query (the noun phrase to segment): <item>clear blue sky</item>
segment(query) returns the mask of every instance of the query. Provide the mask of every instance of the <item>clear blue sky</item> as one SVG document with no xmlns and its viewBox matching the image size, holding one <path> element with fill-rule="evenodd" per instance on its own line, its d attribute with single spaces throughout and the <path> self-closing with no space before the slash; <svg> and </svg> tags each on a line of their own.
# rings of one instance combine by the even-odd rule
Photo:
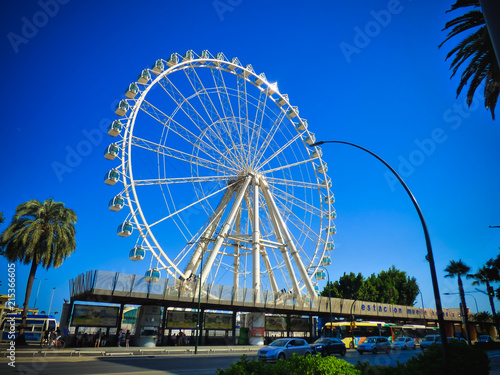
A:
<svg viewBox="0 0 500 375">
<path fill-rule="evenodd" d="M 475 271 L 500 251 L 500 229 L 490 229 L 488 225 L 500 225 L 499 205 L 500 126 L 483 107 L 480 92 L 471 109 L 466 108 L 464 97 L 455 98 L 458 78 L 450 80 L 449 62 L 444 61 L 447 52 L 457 41 L 437 49 L 446 34 L 440 30 L 453 15 L 444 13 L 454 1 L 372 1 L 332 2 L 222 0 L 216 1 L 68 1 L 24 1 L 7 2 L 0 17 L 3 88 L 0 93 L 2 106 L 2 135 L 0 139 L 0 159 L 2 168 L 0 209 L 7 219 L 0 229 L 7 227 L 18 204 L 34 198 L 42 201 L 51 197 L 74 209 L 78 215 L 76 251 L 60 268 L 36 273 L 43 279 L 37 305 L 47 311 L 52 289 L 56 287 L 52 311 L 60 311 L 63 298 L 69 298 L 68 279 L 88 270 L 96 269 L 143 274 L 145 268 L 129 261 L 127 254 L 135 240 L 116 237 L 116 228 L 123 218 L 108 210 L 107 203 L 112 194 L 102 179 L 110 164 L 101 156 L 110 137 L 95 138 L 91 149 L 82 149 L 87 133 L 100 132 L 100 124 L 115 118 L 112 108 L 130 82 L 157 59 L 188 50 L 222 52 L 265 73 L 270 81 L 279 81 L 280 91 L 288 94 L 319 140 L 335 139 L 356 143 L 378 154 L 399 171 L 418 200 L 429 227 L 441 293 L 457 292 L 457 279 L 445 279 L 443 270 L 451 260 L 461 259 Z M 394 265 L 417 279 L 422 291 L 425 307 L 434 307 L 423 232 L 415 210 L 403 189 L 388 177 L 388 170 L 371 156 L 348 146 L 331 144 L 323 147 L 337 201 L 336 246 L 329 274 L 333 280 L 350 271 L 368 276 Z M 29 267 L 17 264 L 17 303 L 22 306 Z M 458 298 L 443 296 L 443 307 L 458 307 Z M 489 310 L 486 296 L 475 293 L 480 310 Z M 53 163 L 67 164 L 68 171 L 56 173 Z M 0 260 L 1 275 L 6 275 L 6 260 Z M 30 307 L 34 301 L 39 281 L 35 282 Z M 468 304 L 475 313 L 474 299 L 467 296 Z M 469 281 L 465 281 L 465 290 L 474 290 Z M 5 277 L 0 292 L 6 293 Z"/>
</svg>

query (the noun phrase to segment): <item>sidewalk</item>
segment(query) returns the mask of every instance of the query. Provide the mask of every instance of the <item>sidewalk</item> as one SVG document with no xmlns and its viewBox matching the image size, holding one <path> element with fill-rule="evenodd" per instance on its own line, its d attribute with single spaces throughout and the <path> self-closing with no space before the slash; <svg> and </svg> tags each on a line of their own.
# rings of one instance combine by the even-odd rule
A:
<svg viewBox="0 0 500 375">
<path fill-rule="evenodd" d="M 34 345 L 15 348 L 15 358 L 27 358 L 36 356 L 49 357 L 81 357 L 85 356 L 89 357 L 104 356 L 124 357 L 127 356 L 158 356 L 181 355 L 194 355 L 195 351 L 195 346 L 166 346 L 149 348 L 132 346 L 128 348 L 124 347 L 103 347 L 99 348 L 89 347 L 71 347 L 62 349 L 48 348 L 44 348 Z M 262 346 L 237 345 L 235 346 L 199 346 L 197 350 L 197 354 L 240 354 L 255 355 Z M 0 346 L 0 362 L 6 360 L 9 355 L 9 345 L 2 343 Z"/>
</svg>

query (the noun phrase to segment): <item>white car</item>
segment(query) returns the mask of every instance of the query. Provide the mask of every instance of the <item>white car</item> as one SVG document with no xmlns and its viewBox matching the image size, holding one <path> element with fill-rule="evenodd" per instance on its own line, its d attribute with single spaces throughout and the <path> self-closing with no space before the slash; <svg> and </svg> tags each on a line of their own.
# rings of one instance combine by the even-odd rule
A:
<svg viewBox="0 0 500 375">
<path fill-rule="evenodd" d="M 414 339 L 410 337 L 398 337 L 392 344 L 392 349 L 398 350 L 415 349 L 416 345 Z"/>
</svg>

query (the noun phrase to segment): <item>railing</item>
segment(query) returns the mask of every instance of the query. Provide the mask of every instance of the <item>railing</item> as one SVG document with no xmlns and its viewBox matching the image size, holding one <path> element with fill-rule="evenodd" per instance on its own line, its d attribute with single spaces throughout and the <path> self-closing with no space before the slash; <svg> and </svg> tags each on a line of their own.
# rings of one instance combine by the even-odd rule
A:
<svg viewBox="0 0 500 375">
<path fill-rule="evenodd" d="M 107 296 L 138 299 L 150 300 L 156 302 L 161 301 L 193 303 L 193 307 L 198 304 L 197 283 L 192 281 L 182 281 L 170 278 L 166 279 L 162 278 L 155 282 L 146 282 L 144 276 L 106 271 L 89 271 L 70 280 L 71 299 L 76 300 L 85 300 L 89 295 L 98 296 Z M 329 298 L 317 296 L 312 298 L 306 295 L 299 295 L 288 293 L 275 293 L 271 291 L 257 291 L 247 288 L 235 288 L 231 286 L 217 285 L 205 285 L 202 290 L 201 297 L 201 304 L 218 305 L 223 310 L 225 305 L 244 312 L 246 307 L 268 310 L 287 310 L 296 314 L 319 314 L 324 315 L 329 313 Z M 350 316 L 351 312 L 357 317 L 372 318 L 393 318 L 437 320 L 436 310 L 419 308 L 410 306 L 395 305 L 337 298 L 331 298 L 331 310 L 334 315 Z M 450 321 L 460 321 L 459 313 L 454 309 L 444 309 L 444 319 Z"/>
</svg>

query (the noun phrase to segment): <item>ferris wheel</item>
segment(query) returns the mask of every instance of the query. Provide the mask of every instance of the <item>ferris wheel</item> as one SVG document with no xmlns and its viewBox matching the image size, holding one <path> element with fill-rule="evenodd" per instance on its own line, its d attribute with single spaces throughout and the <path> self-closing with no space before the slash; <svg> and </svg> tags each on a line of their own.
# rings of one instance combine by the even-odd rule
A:
<svg viewBox="0 0 500 375">
<path fill-rule="evenodd" d="M 130 83 L 115 112 L 118 117 L 109 127 L 108 134 L 117 139 L 105 149 L 105 159 L 120 161 L 105 176 L 105 184 L 123 187 L 109 202 L 109 208 L 115 212 L 127 207 L 128 215 L 117 230 L 119 236 L 126 237 L 137 231 L 139 238 L 129 254 L 130 260 L 146 262 L 146 281 L 155 282 L 161 277 L 173 278 L 180 284 L 199 281 L 201 285 L 222 285 L 283 293 L 317 295 L 318 288 L 315 279 L 325 278 L 321 266 L 331 264 L 332 236 L 336 231 L 333 221 L 336 217 L 330 180 L 320 147 L 307 147 L 315 142 L 306 120 L 300 117 L 297 107 L 291 105 L 287 95 L 280 93 L 276 83 L 269 82 L 264 73 L 257 74 L 251 65 L 242 65 L 237 58 L 228 59 L 221 52 L 214 57 L 208 50 L 199 54 L 189 50 L 184 55 L 172 54 L 167 60 L 157 60 L 150 69 L 143 70 L 135 82 Z"/>
</svg>

